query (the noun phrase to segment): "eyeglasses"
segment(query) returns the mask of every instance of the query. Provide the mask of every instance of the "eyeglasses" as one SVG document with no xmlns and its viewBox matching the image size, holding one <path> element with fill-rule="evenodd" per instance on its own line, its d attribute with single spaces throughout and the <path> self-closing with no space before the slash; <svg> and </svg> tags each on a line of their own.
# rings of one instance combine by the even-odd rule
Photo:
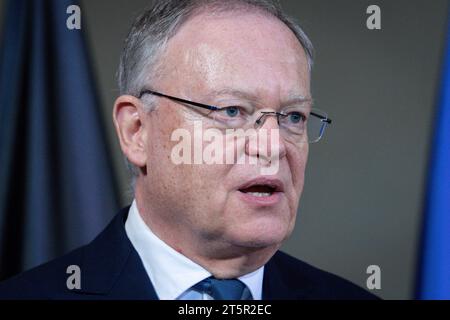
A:
<svg viewBox="0 0 450 320">
<path fill-rule="evenodd" d="M 306 100 L 299 105 L 284 108 L 280 112 L 264 111 L 260 111 L 256 112 L 250 108 L 237 105 L 222 107 L 215 106 L 187 100 L 146 89 L 140 92 L 138 98 L 141 99 L 144 95 L 148 94 L 169 99 L 176 102 L 209 110 L 204 116 L 211 120 L 214 127 L 221 130 L 230 129 L 242 129 L 246 130 L 252 128 L 257 129 L 262 127 L 269 116 L 275 116 L 281 132 L 285 139 L 294 143 L 303 143 L 301 142 L 313 143 L 318 142 L 323 136 L 325 129 L 332 121 L 325 112 L 315 108 L 309 108 L 310 100 Z"/>
</svg>

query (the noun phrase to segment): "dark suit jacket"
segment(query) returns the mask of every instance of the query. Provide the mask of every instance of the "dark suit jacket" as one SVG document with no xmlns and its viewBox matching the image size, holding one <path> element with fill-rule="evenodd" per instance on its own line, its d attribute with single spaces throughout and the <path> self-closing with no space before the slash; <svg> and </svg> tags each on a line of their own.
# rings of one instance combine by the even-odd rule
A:
<svg viewBox="0 0 450 320">
<path fill-rule="evenodd" d="M 148 277 L 138 254 L 127 237 L 124 226 L 128 212 L 128 208 L 123 208 L 102 233 L 88 245 L 81 247 L 62 257 L 28 271 L 4 282 L 0 283 L 0 299 L 62 299 L 66 300 L 105 299 L 158 299 L 151 282 Z M 377 297 L 346 280 L 311 266 L 282 252 L 278 251 L 269 261 L 265 267 L 263 283 L 263 299 L 376 299 Z M 81 289 L 68 290 L 66 283 L 67 279 L 71 274 L 66 273 L 69 265 L 76 265 L 80 267 L 81 273 Z"/>
</svg>

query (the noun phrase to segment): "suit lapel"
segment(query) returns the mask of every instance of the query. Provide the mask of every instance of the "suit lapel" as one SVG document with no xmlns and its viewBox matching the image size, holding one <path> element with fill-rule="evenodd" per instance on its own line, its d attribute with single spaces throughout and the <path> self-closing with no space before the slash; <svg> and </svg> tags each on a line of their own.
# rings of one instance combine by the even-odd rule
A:
<svg viewBox="0 0 450 320">
<path fill-rule="evenodd" d="M 309 285 L 308 287 L 306 283 L 302 284 L 304 285 L 289 281 L 289 276 L 286 269 L 282 267 L 282 264 L 279 258 L 280 253 L 277 251 L 273 257 L 268 262 L 265 266 L 264 272 L 262 300 L 296 300 L 307 299 L 310 291 Z"/>
<path fill-rule="evenodd" d="M 81 290 L 77 290 L 77 293 L 82 294 L 96 295 L 100 298 L 109 299 L 138 299 L 153 300 L 158 299 L 152 284 L 143 266 L 140 258 L 136 251 L 133 247 L 126 234 L 124 225 L 128 214 L 129 207 L 121 210 L 107 227 L 95 240 L 85 247 L 81 269 L 81 279 L 82 283 Z"/>
</svg>

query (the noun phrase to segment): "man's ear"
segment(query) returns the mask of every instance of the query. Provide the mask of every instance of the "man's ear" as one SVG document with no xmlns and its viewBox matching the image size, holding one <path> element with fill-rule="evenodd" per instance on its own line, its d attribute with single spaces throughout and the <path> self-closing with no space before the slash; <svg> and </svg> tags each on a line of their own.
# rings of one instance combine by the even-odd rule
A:
<svg viewBox="0 0 450 320">
<path fill-rule="evenodd" d="M 135 97 L 128 95 L 122 95 L 116 99 L 113 111 L 113 120 L 119 140 L 122 151 L 131 163 L 140 168 L 145 167 L 147 159 L 146 141 L 147 135 L 144 118 L 145 114 L 141 101 Z"/>
</svg>

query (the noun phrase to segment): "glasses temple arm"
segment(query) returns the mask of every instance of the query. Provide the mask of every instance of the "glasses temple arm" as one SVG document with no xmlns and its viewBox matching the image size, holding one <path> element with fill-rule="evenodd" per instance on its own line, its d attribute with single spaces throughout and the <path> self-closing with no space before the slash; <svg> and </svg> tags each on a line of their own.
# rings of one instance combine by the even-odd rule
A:
<svg viewBox="0 0 450 320">
<path fill-rule="evenodd" d="M 319 118 L 324 122 L 327 122 L 325 123 L 331 124 L 332 122 L 332 120 L 325 117 L 316 113 L 312 112 L 310 114 Z"/>
<path fill-rule="evenodd" d="M 143 95 L 148 94 L 155 95 L 179 102 L 203 108 L 214 111 L 218 110 L 222 109 L 221 108 L 196 102 L 191 101 L 171 96 L 150 90 L 143 90 L 139 95 L 139 100 Z"/>
</svg>

